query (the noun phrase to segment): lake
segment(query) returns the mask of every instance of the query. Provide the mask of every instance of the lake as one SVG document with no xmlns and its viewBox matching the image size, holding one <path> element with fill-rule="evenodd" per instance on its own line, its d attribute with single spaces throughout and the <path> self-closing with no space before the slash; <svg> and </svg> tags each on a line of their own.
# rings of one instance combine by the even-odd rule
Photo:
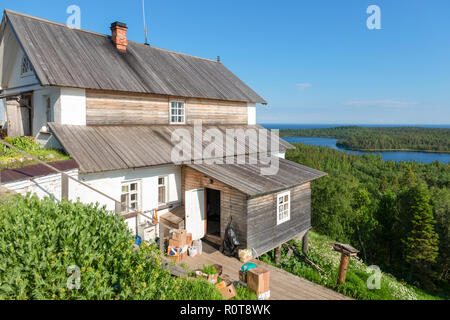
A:
<svg viewBox="0 0 450 320">
<path fill-rule="evenodd" d="M 377 154 L 381 154 L 383 160 L 388 161 L 393 161 L 397 162 L 406 161 L 415 161 L 425 163 L 431 163 L 435 161 L 438 161 L 442 163 L 450 163 L 450 154 L 440 153 L 409 152 L 401 151 L 391 151 L 387 152 L 371 152 Z M 310 137 L 286 137 L 285 140 L 290 143 L 300 143 L 304 144 L 317 146 L 328 147 L 337 150 L 346 152 L 350 154 L 356 154 L 361 155 L 366 154 L 369 152 L 355 151 L 349 150 L 338 147 L 336 144 L 338 140 L 330 138 Z"/>
</svg>

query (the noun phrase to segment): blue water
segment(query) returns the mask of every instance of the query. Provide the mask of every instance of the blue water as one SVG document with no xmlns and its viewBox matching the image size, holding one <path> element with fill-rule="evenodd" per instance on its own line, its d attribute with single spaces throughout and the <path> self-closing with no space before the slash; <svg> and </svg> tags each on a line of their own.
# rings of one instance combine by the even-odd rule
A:
<svg viewBox="0 0 450 320">
<path fill-rule="evenodd" d="M 380 154 L 384 161 L 393 161 L 397 162 L 406 161 L 415 161 L 425 163 L 431 163 L 437 161 L 444 163 L 450 163 L 450 154 L 436 153 L 413 152 L 397 151 L 391 151 L 387 152 L 371 152 L 374 154 Z M 341 148 L 336 146 L 337 139 L 328 138 L 312 137 L 286 137 L 285 140 L 290 143 L 300 143 L 310 145 L 328 147 L 337 150 L 346 152 L 349 154 L 355 154 L 362 155 L 370 152 L 354 151 Z"/>
<path fill-rule="evenodd" d="M 385 161 L 393 161 L 397 162 L 406 161 L 415 161 L 425 163 L 431 163 L 435 161 L 438 161 L 442 163 L 450 163 L 450 154 L 416 152 L 394 151 L 387 152 L 372 152 L 372 154 L 380 154 Z M 337 150 L 346 152 L 350 154 L 355 154 L 362 155 L 370 152 L 354 151 L 336 147 L 337 139 L 314 137 L 286 137 L 285 140 L 291 143 L 301 143 L 309 145 L 328 147 Z M 309 129 L 332 128 L 347 125 L 341 124 L 261 124 L 267 129 Z M 440 128 L 450 128 L 450 124 L 436 125 L 380 125 L 368 124 L 366 125 L 357 125 L 364 127 L 409 127 Z M 353 124 L 347 124 L 351 126 Z"/>
</svg>

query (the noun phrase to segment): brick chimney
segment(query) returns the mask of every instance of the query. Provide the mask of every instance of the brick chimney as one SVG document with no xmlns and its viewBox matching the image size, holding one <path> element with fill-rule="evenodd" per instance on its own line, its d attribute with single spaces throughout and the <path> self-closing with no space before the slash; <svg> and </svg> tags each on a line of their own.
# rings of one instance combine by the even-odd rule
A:
<svg viewBox="0 0 450 320">
<path fill-rule="evenodd" d="M 119 51 L 126 52 L 128 43 L 127 36 L 127 25 L 124 23 L 119 22 L 115 22 L 111 24 L 111 28 L 112 34 L 111 39 L 114 44 Z"/>
</svg>

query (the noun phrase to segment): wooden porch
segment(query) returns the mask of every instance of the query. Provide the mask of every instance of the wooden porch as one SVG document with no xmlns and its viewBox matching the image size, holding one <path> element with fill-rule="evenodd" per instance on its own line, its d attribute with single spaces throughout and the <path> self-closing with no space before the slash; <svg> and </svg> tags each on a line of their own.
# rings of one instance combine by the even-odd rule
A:
<svg viewBox="0 0 450 320">
<path fill-rule="evenodd" d="M 270 280 L 271 300 L 352 300 L 343 295 L 299 277 L 280 269 L 256 260 L 254 262 L 270 271 Z M 219 264 L 223 266 L 223 274 L 228 275 L 231 281 L 239 281 L 239 271 L 242 265 L 239 259 L 227 257 L 219 252 L 218 250 L 207 243 L 203 242 L 203 254 L 195 257 L 188 257 L 183 260 L 183 263 L 193 270 L 200 269 L 205 265 Z"/>
</svg>

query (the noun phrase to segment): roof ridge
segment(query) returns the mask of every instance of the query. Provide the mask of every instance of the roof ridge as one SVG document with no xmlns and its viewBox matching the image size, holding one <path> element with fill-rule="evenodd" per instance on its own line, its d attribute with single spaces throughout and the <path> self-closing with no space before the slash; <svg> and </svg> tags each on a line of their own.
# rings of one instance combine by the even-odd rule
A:
<svg viewBox="0 0 450 320">
<path fill-rule="evenodd" d="M 62 23 L 31 15 L 23 13 L 8 9 L 3 9 L 7 14 L 9 13 L 25 17 L 43 22 L 49 23 L 67 28 L 75 31 L 79 31 L 88 33 L 108 38 L 110 38 L 109 35 L 93 31 L 80 28 L 81 29 L 71 28 L 66 25 Z M 148 47 L 167 52 L 180 55 L 187 56 L 193 58 L 204 60 L 210 62 L 221 63 L 212 59 L 205 58 L 171 50 L 150 45 L 131 40 L 128 40 L 129 42 L 146 47 Z"/>
</svg>

